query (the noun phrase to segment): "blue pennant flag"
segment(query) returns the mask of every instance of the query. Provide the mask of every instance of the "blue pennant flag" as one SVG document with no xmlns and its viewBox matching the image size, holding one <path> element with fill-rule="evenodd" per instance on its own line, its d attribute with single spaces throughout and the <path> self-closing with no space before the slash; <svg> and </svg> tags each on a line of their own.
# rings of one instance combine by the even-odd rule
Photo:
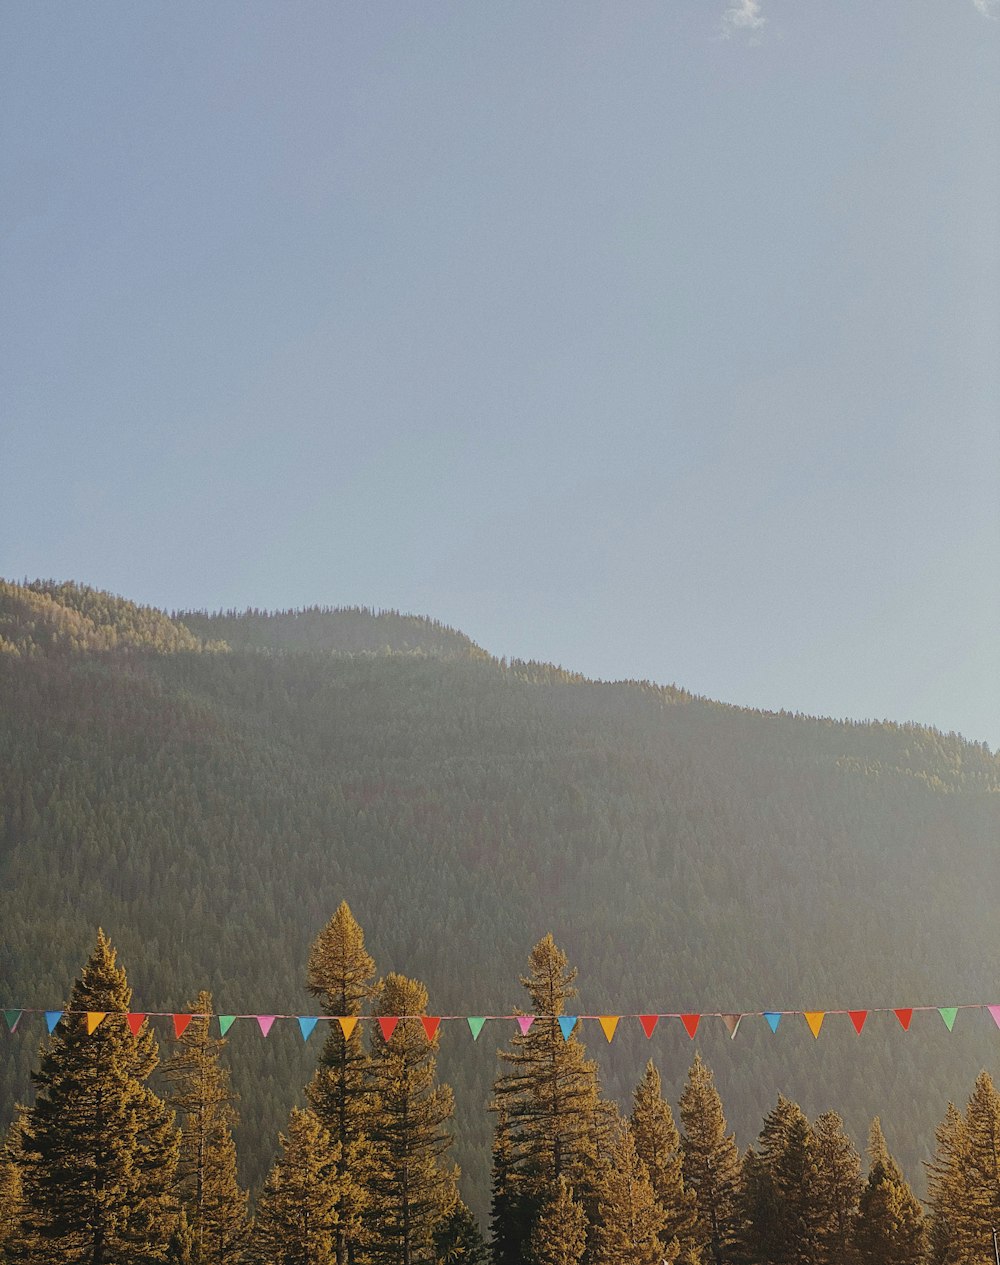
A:
<svg viewBox="0 0 1000 1265">
<path fill-rule="evenodd" d="M 303 1040 L 307 1040 L 315 1028 L 318 1021 L 317 1017 L 305 1017 L 299 1016 L 298 1020 Z"/>
<path fill-rule="evenodd" d="M 49 1034 L 52 1033 L 59 1022 L 64 1012 L 62 1011 L 45 1011 L 45 1019 L 48 1029 Z"/>
<path fill-rule="evenodd" d="M 568 1040 L 577 1022 L 578 1016 L 559 1016 L 558 1021 L 565 1041 Z"/>
<path fill-rule="evenodd" d="M 764 1012 L 764 1016 L 771 1029 L 772 1033 L 776 1032 L 782 1016 L 781 1012 Z"/>
</svg>

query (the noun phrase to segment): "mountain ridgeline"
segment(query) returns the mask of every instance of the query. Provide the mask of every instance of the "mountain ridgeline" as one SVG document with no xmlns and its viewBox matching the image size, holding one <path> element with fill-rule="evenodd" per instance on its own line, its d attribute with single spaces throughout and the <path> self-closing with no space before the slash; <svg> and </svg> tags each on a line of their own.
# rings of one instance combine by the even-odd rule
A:
<svg viewBox="0 0 1000 1265">
<path fill-rule="evenodd" d="M 1000 836 L 1000 759 L 985 746 L 910 724 L 844 722 L 739 709 L 645 682 L 597 683 L 548 665 L 496 661 L 462 634 L 426 619 L 360 609 L 170 615 L 74 584 L 0 582 L 0 882 L 4 893 L 3 1006 L 58 1009 L 102 925 L 127 961 L 137 1009 L 171 1012 L 208 989 L 223 1013 L 311 1014 L 305 971 L 311 941 L 345 898 L 363 926 L 379 972 L 402 971 L 427 983 L 432 1014 L 510 1014 L 522 1001 L 516 983 L 527 949 L 550 930 L 578 967 L 581 1014 L 747 1013 L 733 1041 L 720 1020 L 705 1018 L 693 1043 L 677 1021 L 663 1022 L 649 1042 L 631 1019 L 599 1054 L 605 1089 L 624 1103 L 652 1053 L 675 1102 L 695 1047 L 710 1061 L 741 1144 L 749 1144 L 779 1093 L 796 1099 L 811 1118 L 835 1107 L 859 1142 L 875 1114 L 916 1187 L 945 1103 L 963 1098 L 978 1072 L 1000 1067 L 1000 1033 L 985 1010 L 960 1010 L 952 1032 L 933 1008 L 903 1030 L 891 1008 L 998 1003 L 997 847 Z M 245 1180 L 258 1185 L 317 1055 L 287 1024 L 266 1038 L 237 1024 L 226 1051 L 242 1102 L 237 1138 Z M 457 1147 L 466 1198 L 482 1214 L 488 1186 L 490 1125 L 485 1114 L 505 1033 L 473 1043 L 453 1026 L 441 1034 L 440 1074 L 456 1088 Z M 0 1060 L 3 1120 L 26 1097 L 43 1027 L 26 1014 Z M 774 1034 L 754 1011 L 878 1009 L 858 1037 L 846 1015 L 829 1014 L 818 1039 L 793 1015 Z"/>
</svg>

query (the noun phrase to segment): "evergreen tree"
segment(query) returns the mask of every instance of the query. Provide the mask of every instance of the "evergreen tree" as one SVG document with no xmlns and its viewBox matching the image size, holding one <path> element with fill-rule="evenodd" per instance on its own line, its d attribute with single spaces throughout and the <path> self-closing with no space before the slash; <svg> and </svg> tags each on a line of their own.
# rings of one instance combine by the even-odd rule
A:
<svg viewBox="0 0 1000 1265">
<path fill-rule="evenodd" d="M 40 1071 L 35 1075 L 36 1103 L 25 1115 L 22 1139 L 22 1166 L 27 1260 L 45 1265 L 150 1265 L 164 1261 L 170 1236 L 178 1217 L 172 1192 L 179 1145 L 172 1113 L 145 1083 L 157 1064 L 157 1045 L 147 1026 L 133 1036 L 124 1018 L 131 1006 L 131 991 L 108 938 L 99 930 L 96 946 L 73 989 L 67 1014 L 43 1051 Z M 107 1015 L 91 1034 L 81 1011 Z"/>
<path fill-rule="evenodd" d="M 818 1230 L 816 1250 L 816 1265 L 850 1265 L 851 1246 L 861 1190 L 861 1158 L 845 1131 L 841 1117 L 835 1111 L 827 1111 L 818 1118 L 813 1128 L 815 1147 L 816 1172 L 814 1197 L 818 1219 Z"/>
<path fill-rule="evenodd" d="M 511 1049 L 499 1055 L 508 1068 L 495 1083 L 495 1109 L 502 1114 L 504 1133 L 504 1196 L 506 1215 L 500 1223 L 494 1218 L 494 1259 L 498 1262 L 522 1262 L 527 1255 L 534 1221 L 546 1196 L 565 1175 L 586 1204 L 591 1199 L 601 1135 L 608 1123 L 599 1106 L 600 1098 L 596 1065 L 586 1059 L 585 1048 L 573 1032 L 565 1039 L 557 1018 L 565 1014 L 566 1003 L 576 996 L 575 969 L 569 969 L 567 959 L 549 934 L 535 945 L 529 958 L 529 974 L 520 981 L 530 994 L 534 1021 L 526 1033 L 513 1036 Z"/>
<path fill-rule="evenodd" d="M 756 1150 L 749 1152 L 744 1163 L 743 1204 L 744 1214 L 743 1241 L 750 1260 L 775 1265 L 814 1265 L 818 1254 L 820 1219 L 816 1200 L 818 1180 L 814 1138 L 808 1121 L 797 1104 L 780 1095 L 776 1107 L 766 1116 Z"/>
<path fill-rule="evenodd" d="M 645 1165 L 639 1157 L 631 1129 L 625 1124 L 608 1160 L 601 1164 L 597 1186 L 597 1213 L 593 1227 L 592 1265 L 618 1265 L 622 1261 L 634 1265 L 659 1265 L 663 1258 L 661 1240 L 666 1220 L 657 1200 Z"/>
<path fill-rule="evenodd" d="M 287 1133 L 279 1137 L 280 1152 L 264 1184 L 258 1202 L 252 1237 L 252 1259 L 262 1265 L 334 1265 L 336 1258 L 335 1238 L 338 1220 L 337 1145 L 312 1111 L 292 1108 Z"/>
<path fill-rule="evenodd" d="M 587 1245 L 587 1217 L 583 1207 L 574 1197 L 572 1187 L 565 1176 L 561 1176 L 549 1197 L 543 1202 L 531 1234 L 532 1259 L 538 1265 L 578 1265 L 585 1253 Z"/>
<path fill-rule="evenodd" d="M 436 1034 L 430 1041 L 419 1017 L 427 1013 L 427 991 L 421 983 L 392 973 L 381 984 L 377 1000 L 377 1014 L 399 1019 L 388 1042 L 383 1038 L 378 1025 L 373 1025 L 371 1069 L 372 1103 L 369 1125 L 374 1157 L 367 1252 L 375 1265 L 410 1265 L 430 1261 L 434 1231 L 456 1199 L 456 1172 L 442 1163 L 442 1156 L 453 1140 L 447 1126 L 454 1110 L 451 1088 L 436 1083 L 434 1054 L 438 1045 Z"/>
<path fill-rule="evenodd" d="M 193 1018 L 163 1065 L 163 1075 L 170 1085 L 167 1101 L 177 1112 L 181 1128 L 181 1143 L 176 1175 L 176 1188 L 194 1246 L 193 1265 L 227 1265 L 238 1260 L 247 1234 L 247 1195 L 238 1185 L 236 1151 L 231 1131 L 236 1122 L 229 1074 L 218 1062 L 226 1041 L 210 1036 L 209 1025 L 213 1007 L 211 993 L 201 991 L 192 1008 Z"/>
<path fill-rule="evenodd" d="M 694 1193 L 684 1185 L 680 1138 L 669 1104 L 663 1099 L 660 1074 L 653 1061 L 649 1059 L 642 1079 L 634 1091 L 630 1122 L 637 1153 L 647 1168 L 656 1198 L 665 1220 L 661 1236 L 664 1257 L 677 1265 L 700 1265 L 701 1256 L 697 1240 L 697 1206 Z"/>
<path fill-rule="evenodd" d="M 363 1215 L 369 1200 L 370 1150 L 365 1137 L 365 1117 L 368 1104 L 367 1057 L 358 1023 L 346 1038 L 340 1022 L 332 1022 L 313 1078 L 307 1090 L 308 1100 L 338 1146 L 338 1187 L 341 1192 L 341 1213 L 336 1236 L 336 1265 L 342 1265 L 357 1258 Z M 363 931 L 344 901 L 311 946 L 307 970 L 307 987 L 312 995 L 321 999 L 323 1013 L 334 1018 L 356 1019 L 372 995 L 375 964 L 365 948 Z"/>
<path fill-rule="evenodd" d="M 862 1192 L 854 1241 L 859 1265 L 921 1265 L 924 1259 L 925 1235 L 923 1212 L 920 1205 L 887 1148 L 877 1117 L 872 1124 L 869 1141 L 870 1170 L 868 1180 Z"/>
<path fill-rule="evenodd" d="M 7 1252 L 13 1252 L 21 1236 L 24 1213 L 23 1202 L 23 1185 L 21 1173 L 21 1138 L 23 1123 L 23 1108 L 19 1108 L 18 1114 L 12 1122 L 0 1153 L 0 1265 L 4 1265 L 14 1257 Z"/>
<path fill-rule="evenodd" d="M 982 1257 L 988 1260 L 993 1247 L 993 1228 L 1000 1230 L 1000 1097 L 989 1074 L 984 1071 L 978 1076 L 967 1104 L 962 1127 L 956 1131 L 961 1184 L 952 1193 L 956 1200 L 952 1217 L 959 1260 L 976 1262 Z"/>
<path fill-rule="evenodd" d="M 965 1143 L 963 1118 L 954 1103 L 949 1103 L 943 1120 L 936 1130 L 936 1146 L 934 1158 L 926 1165 L 928 1174 L 928 1242 L 927 1265 L 961 1265 L 966 1260 L 960 1241 L 969 1196 L 964 1155 Z"/>
<path fill-rule="evenodd" d="M 703 1254 L 717 1265 L 733 1260 L 738 1224 L 737 1200 L 740 1187 L 740 1157 L 734 1138 L 728 1133 L 722 1106 L 711 1072 L 696 1053 L 679 1104 L 683 1133 L 682 1140 L 683 1175 L 686 1186 L 694 1191 L 698 1209 L 698 1235 Z"/>
<path fill-rule="evenodd" d="M 470 1210 L 461 1199 L 456 1197 L 453 1204 L 438 1222 L 433 1233 L 433 1247 L 432 1258 L 436 1265 L 487 1265 L 489 1254 L 483 1237 Z"/>
</svg>

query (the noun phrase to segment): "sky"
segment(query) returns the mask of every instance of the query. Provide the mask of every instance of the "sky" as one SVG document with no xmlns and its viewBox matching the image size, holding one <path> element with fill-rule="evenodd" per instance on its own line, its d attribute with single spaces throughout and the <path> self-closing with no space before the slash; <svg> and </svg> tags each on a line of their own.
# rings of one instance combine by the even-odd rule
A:
<svg viewBox="0 0 1000 1265">
<path fill-rule="evenodd" d="M 917 721 L 1000 747 L 1000 8 L 996 0 L 495 0 L 108 3 L 3 2 L 0 69 L 0 575 L 72 579 L 168 609 L 360 604 L 425 614 L 461 629 L 497 655 L 551 661 L 602 679 L 649 678 L 739 705 L 841 717 Z"/>
</svg>

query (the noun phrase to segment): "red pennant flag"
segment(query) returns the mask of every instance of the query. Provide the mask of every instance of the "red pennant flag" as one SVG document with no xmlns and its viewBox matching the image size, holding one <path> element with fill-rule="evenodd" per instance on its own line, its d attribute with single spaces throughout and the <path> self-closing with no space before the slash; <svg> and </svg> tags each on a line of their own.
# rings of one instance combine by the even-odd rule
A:
<svg viewBox="0 0 1000 1265">
<path fill-rule="evenodd" d="M 388 1042 L 392 1036 L 398 1023 L 398 1017 L 382 1017 L 378 1020 L 384 1040 Z"/>
<path fill-rule="evenodd" d="M 685 1014 L 680 1016 L 686 1030 L 691 1040 L 695 1037 L 701 1017 L 700 1014 Z"/>
<path fill-rule="evenodd" d="M 193 1017 L 191 1014 L 173 1014 L 173 1025 L 176 1038 L 180 1038 L 188 1027 Z"/>
<path fill-rule="evenodd" d="M 140 1030 L 146 1018 L 145 1013 L 130 1013 L 126 1016 L 128 1026 L 133 1036 L 138 1036 Z"/>
<path fill-rule="evenodd" d="M 647 1039 L 651 1038 L 654 1031 L 658 1023 L 659 1015 L 643 1015 L 639 1017 L 641 1025 Z"/>
<path fill-rule="evenodd" d="M 441 1017 L 421 1016 L 421 1022 L 428 1040 L 432 1042 L 441 1022 Z"/>
<path fill-rule="evenodd" d="M 849 1015 L 857 1033 L 860 1035 L 865 1024 L 868 1014 L 866 1010 L 860 1011 L 848 1011 Z"/>
<path fill-rule="evenodd" d="M 913 1011 L 910 1007 L 909 1009 L 896 1009 L 894 1012 L 904 1031 L 908 1031 L 912 1020 Z"/>
</svg>

